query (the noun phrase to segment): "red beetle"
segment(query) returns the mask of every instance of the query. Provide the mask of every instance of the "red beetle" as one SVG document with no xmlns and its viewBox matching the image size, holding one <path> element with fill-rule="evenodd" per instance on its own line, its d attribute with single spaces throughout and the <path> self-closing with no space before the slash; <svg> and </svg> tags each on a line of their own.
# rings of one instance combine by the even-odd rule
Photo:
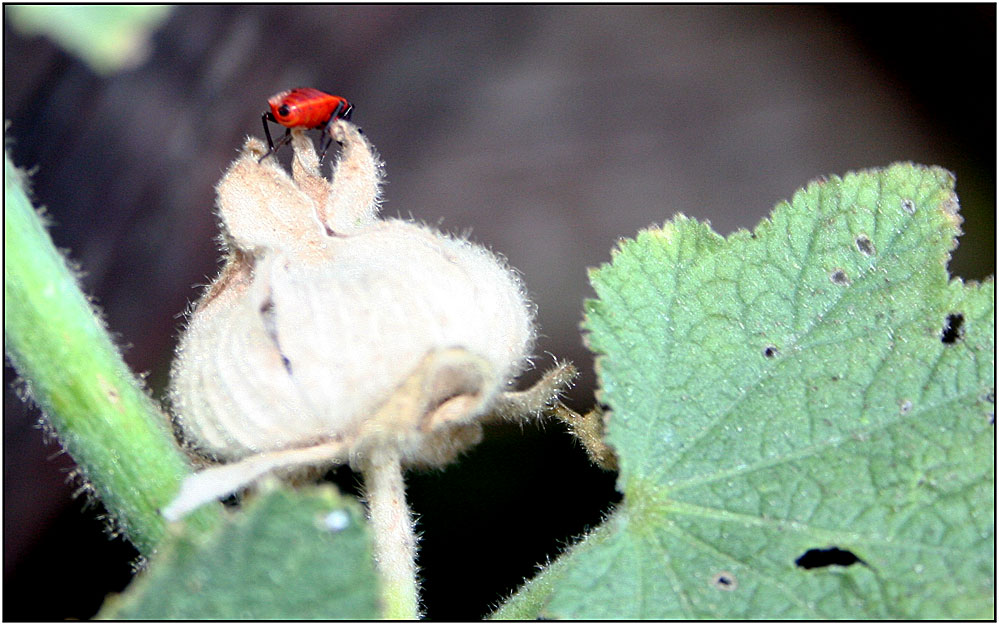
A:
<svg viewBox="0 0 999 625">
<path fill-rule="evenodd" d="M 323 139 L 321 145 L 321 163 L 332 142 L 332 137 L 328 131 L 331 124 L 338 119 L 349 119 L 354 108 L 345 98 L 327 93 L 314 88 L 300 87 L 278 93 L 268 99 L 270 110 L 263 113 L 262 120 L 269 147 L 269 151 L 260 160 L 275 153 L 279 148 L 290 141 L 290 132 L 292 128 L 323 129 Z M 268 122 L 277 123 L 288 128 L 283 136 L 275 146 L 270 134 Z"/>
</svg>

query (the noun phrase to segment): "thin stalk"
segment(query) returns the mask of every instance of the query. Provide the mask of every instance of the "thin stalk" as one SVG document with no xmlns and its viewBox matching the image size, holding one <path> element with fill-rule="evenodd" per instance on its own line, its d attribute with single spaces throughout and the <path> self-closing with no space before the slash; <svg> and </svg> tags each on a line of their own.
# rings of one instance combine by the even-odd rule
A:
<svg viewBox="0 0 999 625">
<path fill-rule="evenodd" d="M 362 469 L 368 507 L 374 539 L 376 567 L 382 579 L 383 617 L 387 619 L 412 620 L 419 618 L 419 592 L 415 562 L 416 542 L 412 517 L 405 500 L 405 487 L 399 450 L 386 448 L 375 451 Z"/>
</svg>

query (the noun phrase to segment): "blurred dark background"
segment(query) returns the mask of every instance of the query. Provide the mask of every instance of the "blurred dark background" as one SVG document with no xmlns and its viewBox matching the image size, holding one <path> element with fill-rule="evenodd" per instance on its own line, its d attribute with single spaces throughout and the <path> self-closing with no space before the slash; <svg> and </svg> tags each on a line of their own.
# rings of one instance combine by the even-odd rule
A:
<svg viewBox="0 0 999 625">
<path fill-rule="evenodd" d="M 356 105 L 355 116 L 387 163 L 384 213 L 438 222 L 501 252 L 522 272 L 540 310 L 539 367 L 552 362 L 546 352 L 575 361 L 583 373 L 568 402 L 579 411 L 593 405 L 594 363 L 579 338 L 582 300 L 591 295 L 585 269 L 607 261 L 615 241 L 679 212 L 710 221 L 721 234 L 754 226 L 779 201 L 816 176 L 907 160 L 943 166 L 956 174 L 966 232 L 950 266 L 954 275 L 981 280 L 995 269 L 996 5 L 894 5 L 742 6 L 181 6 L 157 29 L 145 64 L 104 78 L 44 38 L 22 36 L 4 19 L 4 119 L 11 121 L 5 140 L 16 165 L 34 168 L 33 193 L 52 218 L 51 236 L 84 271 L 83 286 L 95 298 L 132 367 L 160 394 L 185 305 L 217 270 L 212 188 L 246 134 L 261 134 L 259 117 L 270 94 L 294 86 L 313 86 L 347 97 Z M 491 428 L 486 442 L 448 470 L 409 476 L 411 504 L 420 519 L 425 602 L 430 619 L 476 619 L 573 538 L 595 524 L 616 499 L 614 475 L 595 470 L 561 425 Z M 36 410 L 25 406 L 14 393 L 16 374 L 4 368 L 4 620 L 92 617 L 105 595 L 127 585 L 135 550 L 104 535 L 100 506 L 72 496 L 71 460 L 42 438 Z M 343 468 L 330 476 L 348 492 L 358 484 Z"/>
</svg>

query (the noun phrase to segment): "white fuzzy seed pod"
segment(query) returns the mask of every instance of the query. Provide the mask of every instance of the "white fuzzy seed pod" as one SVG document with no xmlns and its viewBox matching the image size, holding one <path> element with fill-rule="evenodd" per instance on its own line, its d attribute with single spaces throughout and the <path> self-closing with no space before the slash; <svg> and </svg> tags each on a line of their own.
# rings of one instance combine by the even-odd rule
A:
<svg viewBox="0 0 999 625">
<path fill-rule="evenodd" d="M 534 335 L 533 309 L 516 274 L 485 248 L 414 223 L 376 218 L 380 164 L 369 143 L 350 122 L 338 121 L 333 132 L 344 148 L 331 183 L 319 176 L 311 143 L 296 130 L 293 142 L 296 154 L 291 177 L 271 159 L 261 164 L 262 144 L 251 139 L 218 186 L 218 206 L 229 249 L 226 268 L 191 314 L 172 369 L 170 394 L 177 419 L 190 445 L 223 461 L 254 455 L 342 441 L 350 453 L 362 453 L 367 440 L 399 446 L 405 462 L 445 460 L 451 455 L 427 447 L 442 445 L 440 427 L 458 426 L 454 435 L 469 438 L 469 425 L 525 366 Z"/>
</svg>

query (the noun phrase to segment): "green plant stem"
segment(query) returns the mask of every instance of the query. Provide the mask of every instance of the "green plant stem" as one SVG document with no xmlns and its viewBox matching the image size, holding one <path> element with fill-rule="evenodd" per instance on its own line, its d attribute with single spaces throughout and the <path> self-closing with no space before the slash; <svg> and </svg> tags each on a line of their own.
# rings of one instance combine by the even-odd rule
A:
<svg viewBox="0 0 999 625">
<path fill-rule="evenodd" d="M 413 620 L 419 618 L 419 603 L 415 561 L 416 543 L 412 518 L 405 499 L 405 490 L 399 450 L 386 448 L 375 451 L 362 468 L 369 512 L 374 538 L 374 549 L 377 570 L 382 579 L 383 619 Z"/>
<path fill-rule="evenodd" d="M 151 553 L 164 534 L 166 524 L 159 511 L 176 493 L 183 478 L 192 472 L 187 460 L 174 441 L 166 417 L 130 371 L 51 240 L 22 187 L 22 175 L 5 155 L 4 267 L 4 310 L 5 352 L 21 376 L 25 387 L 79 468 L 82 475 L 116 521 L 118 529 L 146 556 Z M 222 518 L 219 505 L 191 516 L 188 522 L 206 529 Z"/>
</svg>

